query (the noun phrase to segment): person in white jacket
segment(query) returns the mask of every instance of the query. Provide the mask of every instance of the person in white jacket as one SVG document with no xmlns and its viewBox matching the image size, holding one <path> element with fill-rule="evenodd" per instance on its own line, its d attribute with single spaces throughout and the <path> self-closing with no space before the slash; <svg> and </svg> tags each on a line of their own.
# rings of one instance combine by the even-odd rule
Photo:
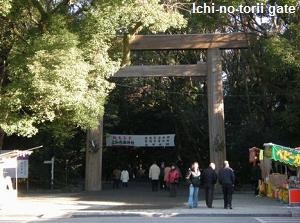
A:
<svg viewBox="0 0 300 223">
<path fill-rule="evenodd" d="M 158 191 L 158 185 L 160 173 L 160 169 L 156 162 L 154 162 L 151 166 L 149 170 L 149 179 L 151 180 L 152 186 L 152 191 Z"/>
<path fill-rule="evenodd" d="M 126 188 L 128 187 L 129 175 L 129 171 L 128 173 L 127 169 L 123 169 L 121 173 L 120 179 L 122 183 L 122 187 L 126 187 Z"/>
</svg>

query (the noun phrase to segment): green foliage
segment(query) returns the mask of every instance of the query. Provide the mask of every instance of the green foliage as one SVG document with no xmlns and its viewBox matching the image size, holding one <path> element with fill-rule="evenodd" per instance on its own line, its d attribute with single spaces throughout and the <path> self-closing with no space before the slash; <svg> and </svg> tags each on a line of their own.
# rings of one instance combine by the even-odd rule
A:
<svg viewBox="0 0 300 223">
<path fill-rule="evenodd" d="M 11 84 L 7 86 L 6 91 L 1 100 L 2 105 L 1 108 L 8 106 L 16 109 L 6 111 L 6 117 L 12 116 L 26 122 L 28 126 L 34 124 L 61 118 L 84 128 L 94 126 L 101 115 L 103 110 L 102 106 L 105 96 L 105 82 L 100 80 L 97 87 L 97 81 L 90 77 L 90 72 L 96 72 L 94 67 L 85 61 L 82 55 L 82 51 L 76 46 L 78 42 L 76 36 L 66 30 L 59 32 L 46 33 L 32 40 L 32 47 L 26 47 L 21 43 L 13 48 L 10 57 L 9 62 L 10 78 Z M 6 118 L 7 122 L 1 127 L 9 134 L 14 133 L 24 134 L 21 126 L 15 127 L 13 122 Z M 29 136 L 37 132 L 36 127 L 32 126 Z M 2 114 L 5 114 L 4 110 Z"/>
<path fill-rule="evenodd" d="M 8 42 L 9 54 L 5 55 L 7 67 L 5 75 L 8 81 L 2 88 L 0 106 L 1 113 L 0 126 L 8 134 L 16 134 L 26 136 L 32 136 L 38 132 L 39 124 L 57 120 L 78 126 L 84 129 L 96 126 L 103 113 L 103 106 L 107 95 L 113 86 L 106 79 L 119 68 L 118 57 L 109 55 L 109 49 L 113 46 L 119 31 L 129 31 L 138 25 L 139 28 L 147 28 L 152 31 L 164 31 L 170 27 L 179 28 L 185 24 L 185 20 L 177 11 L 166 8 L 157 1 L 149 1 L 145 3 L 138 1 L 95 1 L 91 6 L 86 2 L 80 2 L 81 8 L 68 9 L 68 2 L 60 1 L 26 1 L 23 6 L 17 0 L 13 5 L 12 9 L 5 22 L 11 19 L 16 27 L 10 30 L 8 26 L 1 34 L 10 33 L 12 42 Z"/>
<path fill-rule="evenodd" d="M 13 0 L 0 0 L 0 16 L 3 15 L 1 16 L 8 14 L 10 10 L 11 6 L 11 1 Z"/>
<path fill-rule="evenodd" d="M 125 28 L 125 32 L 130 32 L 134 27 L 135 23 L 140 23 L 145 27 L 143 28 L 147 28 L 152 32 L 164 32 L 171 27 L 176 28 L 180 28 L 186 24 L 186 22 L 181 14 L 171 8 L 167 8 L 161 4 L 159 0 L 151 0 L 146 3 L 142 3 L 142 1 L 130 0 L 132 1 L 127 1 L 123 3 L 118 11 L 122 13 L 119 15 L 120 21 L 120 27 Z"/>
</svg>

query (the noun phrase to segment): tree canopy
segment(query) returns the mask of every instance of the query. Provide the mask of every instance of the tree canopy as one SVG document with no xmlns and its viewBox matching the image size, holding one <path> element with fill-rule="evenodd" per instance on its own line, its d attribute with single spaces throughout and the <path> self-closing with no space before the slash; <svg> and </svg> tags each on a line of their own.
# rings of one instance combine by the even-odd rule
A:
<svg viewBox="0 0 300 223">
<path fill-rule="evenodd" d="M 103 113 L 103 106 L 106 98 L 113 85 L 106 80 L 110 75 L 117 71 L 120 63 L 120 52 L 116 51 L 110 54 L 109 50 L 117 43 L 117 35 L 129 33 L 133 34 L 144 27 L 153 32 L 164 31 L 170 27 L 182 27 L 185 23 L 183 16 L 173 9 L 167 8 L 155 0 L 145 2 L 141 1 L 37 1 L 33 0 L 23 1 L 15 1 L 4 1 L 1 23 L 1 75 L 0 127 L 8 134 L 16 134 L 24 136 L 31 136 L 37 133 L 39 124 L 47 122 L 60 121 L 81 127 L 84 129 L 96 126 Z"/>
</svg>

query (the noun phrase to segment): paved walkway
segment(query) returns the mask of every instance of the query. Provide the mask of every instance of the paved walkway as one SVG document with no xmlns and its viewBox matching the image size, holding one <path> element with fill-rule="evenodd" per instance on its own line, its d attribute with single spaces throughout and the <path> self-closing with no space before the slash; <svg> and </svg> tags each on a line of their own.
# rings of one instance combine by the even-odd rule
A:
<svg viewBox="0 0 300 223">
<path fill-rule="evenodd" d="M 276 216 L 300 216 L 300 207 L 290 207 L 286 204 L 264 197 L 256 197 L 249 191 L 240 190 L 235 193 L 233 197 L 233 210 L 223 209 L 223 203 L 222 194 L 217 193 L 213 204 L 214 208 L 210 209 L 206 208 L 204 200 L 203 191 L 200 189 L 200 196 L 199 207 L 194 209 L 187 208 L 187 188 L 181 187 L 176 198 L 169 197 L 167 191 L 150 192 L 150 185 L 144 184 L 140 184 L 124 189 L 113 190 L 109 188 L 100 192 L 64 193 L 58 193 L 26 194 L 15 200 L 0 201 L 0 220 L 7 219 L 24 219 L 31 220 L 55 218 L 68 217 L 72 218 L 88 216 L 183 216 L 234 216 L 238 217 L 249 216 L 263 217 Z"/>
</svg>

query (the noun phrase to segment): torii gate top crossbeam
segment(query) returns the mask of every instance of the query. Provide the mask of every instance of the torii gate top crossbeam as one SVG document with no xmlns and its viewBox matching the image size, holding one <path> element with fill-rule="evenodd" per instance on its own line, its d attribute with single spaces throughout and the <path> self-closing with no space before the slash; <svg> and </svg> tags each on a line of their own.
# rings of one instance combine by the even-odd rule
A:
<svg viewBox="0 0 300 223">
<path fill-rule="evenodd" d="M 254 33 L 245 33 L 237 32 L 235 33 L 230 33 L 208 34 L 187 34 L 165 35 L 136 35 L 130 42 L 130 50 L 166 50 L 199 49 L 204 49 L 215 48 L 224 49 L 247 48 L 249 47 L 249 41 L 258 38 Z"/>
</svg>

